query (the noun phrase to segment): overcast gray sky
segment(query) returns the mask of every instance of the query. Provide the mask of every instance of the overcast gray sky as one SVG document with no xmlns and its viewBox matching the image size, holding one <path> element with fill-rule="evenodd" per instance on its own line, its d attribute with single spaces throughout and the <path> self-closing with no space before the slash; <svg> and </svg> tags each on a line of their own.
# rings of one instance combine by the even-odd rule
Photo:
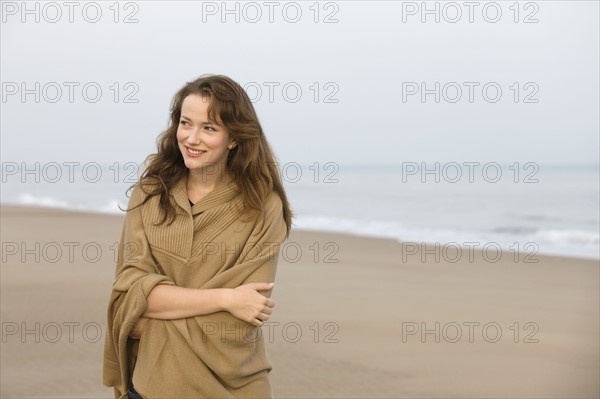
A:
<svg viewBox="0 0 600 399">
<path fill-rule="evenodd" d="M 2 2 L 1 69 L 2 90 L 1 147 L 2 161 L 140 162 L 155 149 L 155 137 L 166 127 L 171 96 L 185 83 L 205 73 L 224 73 L 246 87 L 277 156 L 283 162 L 398 163 L 404 161 L 462 161 L 598 163 L 599 103 L 599 10 L 597 1 L 547 1 L 525 2 L 480 2 L 471 10 L 462 2 L 427 2 L 429 9 L 439 9 L 439 23 L 435 14 L 424 14 L 420 2 L 369 2 L 363 1 L 311 2 L 228 2 L 231 13 L 223 13 L 222 2 L 177 2 L 143 1 L 120 3 L 118 9 L 111 2 L 79 3 L 73 8 L 63 2 L 27 2 L 31 13 L 24 12 L 21 2 Z M 69 87 L 73 88 L 73 103 L 69 98 Z M 98 87 L 103 92 L 94 103 Z M 421 98 L 423 87 L 431 93 Z M 31 91 L 22 98 L 24 88 Z"/>
</svg>

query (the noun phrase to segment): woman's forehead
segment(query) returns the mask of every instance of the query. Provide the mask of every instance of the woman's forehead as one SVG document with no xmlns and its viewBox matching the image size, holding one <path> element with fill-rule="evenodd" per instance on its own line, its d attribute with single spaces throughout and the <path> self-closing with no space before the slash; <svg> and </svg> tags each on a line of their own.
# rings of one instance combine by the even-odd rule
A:
<svg viewBox="0 0 600 399">
<path fill-rule="evenodd" d="M 211 103 L 211 99 L 207 96 L 203 96 L 196 94 L 191 94 L 186 97 L 183 102 L 181 111 L 182 115 L 191 119 L 196 122 L 203 123 L 215 123 L 219 124 L 219 122 L 214 120 L 210 120 L 208 113 L 208 109 Z M 220 116 L 215 115 L 216 119 Z"/>
</svg>

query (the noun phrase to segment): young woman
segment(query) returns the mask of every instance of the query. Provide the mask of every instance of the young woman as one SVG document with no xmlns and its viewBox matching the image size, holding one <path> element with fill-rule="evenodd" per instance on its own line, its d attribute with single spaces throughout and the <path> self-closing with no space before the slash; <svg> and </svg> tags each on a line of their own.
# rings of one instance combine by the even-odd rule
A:
<svg viewBox="0 0 600 399">
<path fill-rule="evenodd" d="M 204 75 L 180 89 L 173 98 L 169 127 L 158 138 L 158 152 L 149 156 L 144 172 L 133 188 L 122 232 L 114 282 L 108 306 L 108 321 L 104 355 L 103 383 L 114 388 L 115 398 L 272 398 L 269 373 L 273 367 L 266 352 L 261 327 L 269 318 L 275 305 L 271 298 L 280 246 L 289 235 L 292 216 L 275 159 L 247 94 L 237 83 L 224 75 Z"/>
</svg>

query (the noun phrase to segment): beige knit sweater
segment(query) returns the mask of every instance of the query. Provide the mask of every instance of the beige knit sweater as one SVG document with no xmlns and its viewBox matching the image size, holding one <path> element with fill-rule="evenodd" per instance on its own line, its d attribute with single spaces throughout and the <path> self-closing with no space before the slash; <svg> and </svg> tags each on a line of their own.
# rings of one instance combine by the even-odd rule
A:
<svg viewBox="0 0 600 399">
<path fill-rule="evenodd" d="M 191 288 L 234 288 L 249 282 L 274 282 L 281 243 L 285 240 L 286 229 L 280 197 L 273 191 L 265 202 L 265 223 L 260 217 L 251 222 L 239 220 L 242 198 L 235 182 L 218 187 L 193 206 L 188 201 L 186 176 L 173 187 L 170 199 L 179 212 L 173 224 L 151 225 L 161 220 L 159 197 L 154 195 L 146 204 L 126 213 L 120 244 L 114 283 L 109 301 L 107 331 L 104 351 L 103 384 L 114 388 L 115 398 L 126 399 L 128 382 L 131 376 L 136 390 L 145 398 L 272 398 L 269 374 L 273 366 L 266 352 L 262 329 L 240 320 L 225 311 L 199 316 L 174 320 L 148 319 L 139 341 L 130 340 L 128 336 L 137 319 L 145 313 L 149 291 L 157 284 L 167 284 Z M 146 194 L 136 185 L 129 201 L 129 209 L 141 202 Z M 269 298 L 272 291 L 260 291 Z"/>
</svg>

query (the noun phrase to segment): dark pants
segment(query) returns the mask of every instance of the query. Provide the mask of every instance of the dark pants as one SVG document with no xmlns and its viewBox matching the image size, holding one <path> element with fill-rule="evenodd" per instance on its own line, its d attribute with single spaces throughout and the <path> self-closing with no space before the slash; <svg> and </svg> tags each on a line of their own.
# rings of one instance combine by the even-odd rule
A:
<svg viewBox="0 0 600 399">
<path fill-rule="evenodd" d="M 143 397 L 135 390 L 132 382 L 130 381 L 128 389 L 128 399 L 143 399 Z"/>
</svg>

